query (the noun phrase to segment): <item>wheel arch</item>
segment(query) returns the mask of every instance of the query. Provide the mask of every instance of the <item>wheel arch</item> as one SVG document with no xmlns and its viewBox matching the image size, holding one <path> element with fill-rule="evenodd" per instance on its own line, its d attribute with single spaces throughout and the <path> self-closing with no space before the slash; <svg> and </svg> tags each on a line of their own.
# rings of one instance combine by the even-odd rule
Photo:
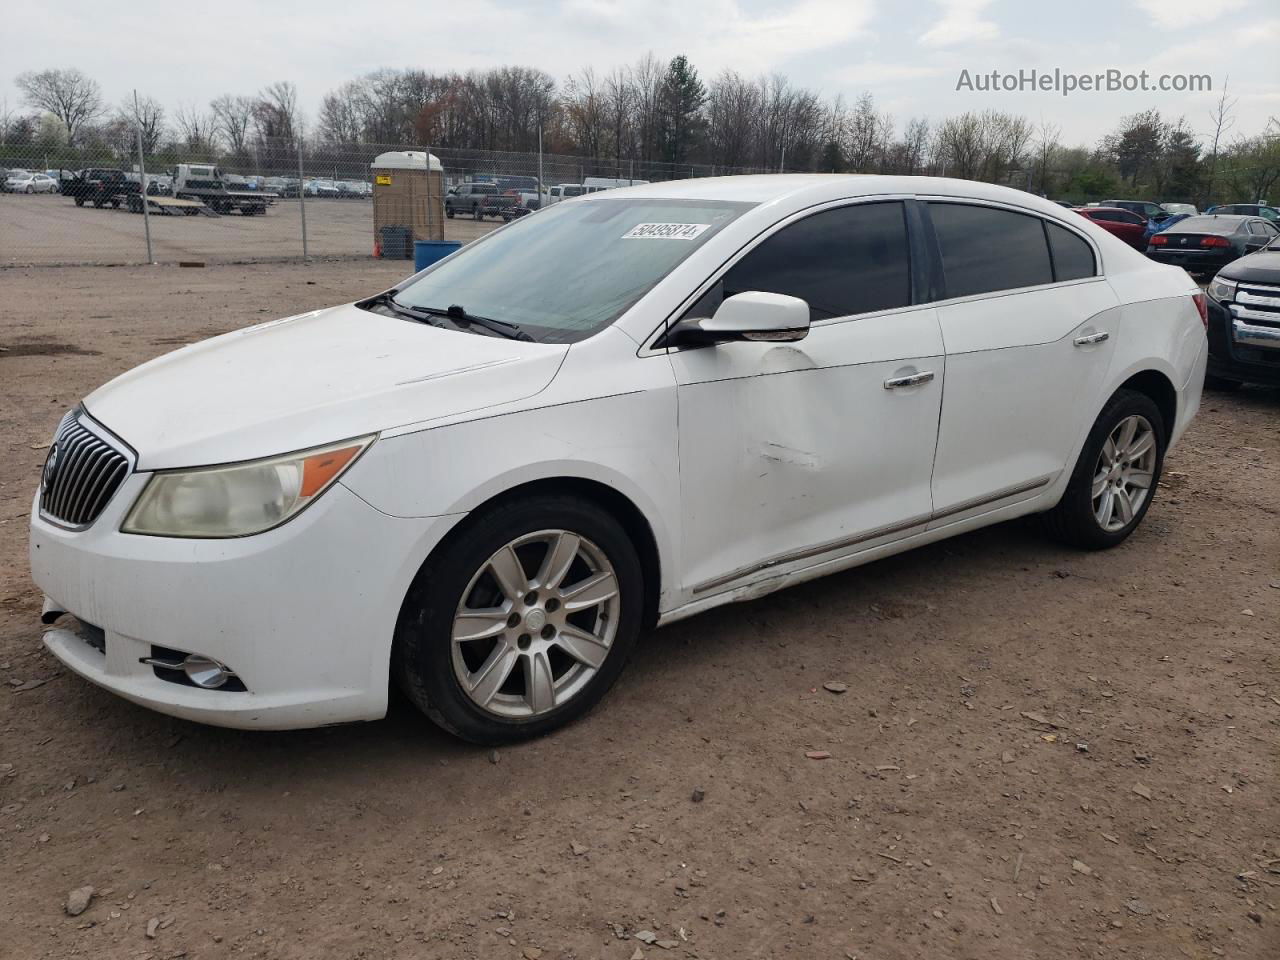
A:
<svg viewBox="0 0 1280 960">
<path fill-rule="evenodd" d="M 662 558 L 657 538 L 648 517 L 632 499 L 615 487 L 595 479 L 580 476 L 564 475 L 533 479 L 509 487 L 490 496 L 469 509 L 467 516 L 455 525 L 432 549 L 423 561 L 422 567 L 426 568 L 432 560 L 468 532 L 478 519 L 497 507 L 513 501 L 541 495 L 570 495 L 593 503 L 606 511 L 620 523 L 635 547 L 640 559 L 644 582 L 644 606 L 642 623 L 645 629 L 651 629 L 657 624 L 662 588 Z"/>
<path fill-rule="evenodd" d="M 1176 387 L 1166 374 L 1153 368 L 1147 368 L 1132 374 L 1117 387 L 1117 391 L 1126 389 L 1146 395 L 1154 402 L 1160 411 L 1163 421 L 1165 444 L 1169 443 L 1176 423 L 1178 408 L 1178 395 Z"/>
</svg>

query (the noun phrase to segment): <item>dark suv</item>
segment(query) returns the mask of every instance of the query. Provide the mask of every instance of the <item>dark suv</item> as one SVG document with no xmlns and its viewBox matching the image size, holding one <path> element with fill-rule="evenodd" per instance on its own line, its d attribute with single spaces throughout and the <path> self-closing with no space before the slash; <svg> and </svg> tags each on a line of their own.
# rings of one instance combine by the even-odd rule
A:
<svg viewBox="0 0 1280 960">
<path fill-rule="evenodd" d="M 1209 356 L 1205 386 L 1221 390 L 1235 389 L 1245 382 L 1276 386 L 1280 386 L 1280 238 L 1276 238 L 1259 251 L 1240 258 L 1225 266 L 1208 285 L 1209 320 L 1208 325 Z"/>
</svg>

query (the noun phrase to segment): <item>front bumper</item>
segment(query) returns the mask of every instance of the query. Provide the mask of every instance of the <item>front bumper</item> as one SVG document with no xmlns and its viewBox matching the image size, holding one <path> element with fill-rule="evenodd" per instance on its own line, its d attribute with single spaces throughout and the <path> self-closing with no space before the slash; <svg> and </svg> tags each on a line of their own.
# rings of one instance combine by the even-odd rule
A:
<svg viewBox="0 0 1280 960">
<path fill-rule="evenodd" d="M 1274 345 L 1269 345 L 1269 339 L 1250 335 L 1251 328 L 1265 329 L 1265 324 L 1245 319 L 1240 325 L 1226 306 L 1209 295 L 1207 299 L 1209 315 L 1208 333 L 1209 343 L 1208 374 L 1221 378 L 1271 386 L 1280 386 L 1280 340 L 1274 341 Z"/>
<path fill-rule="evenodd" d="M 34 503 L 29 543 L 32 577 L 53 606 L 103 630 L 101 651 L 73 629 L 61 625 L 45 632 L 45 646 L 73 672 L 133 702 L 177 717 L 236 728 L 287 729 L 380 718 L 385 714 L 391 641 L 401 602 L 419 565 L 457 518 L 399 519 L 382 514 L 339 483 L 294 520 L 257 536 L 225 540 L 190 540 L 120 534 L 118 525 L 150 475 L 133 473 L 92 527 L 72 532 L 42 520 Z M 153 646 L 211 657 L 234 669 L 246 690 L 207 690 L 174 682 L 140 660 L 151 656 Z"/>
</svg>

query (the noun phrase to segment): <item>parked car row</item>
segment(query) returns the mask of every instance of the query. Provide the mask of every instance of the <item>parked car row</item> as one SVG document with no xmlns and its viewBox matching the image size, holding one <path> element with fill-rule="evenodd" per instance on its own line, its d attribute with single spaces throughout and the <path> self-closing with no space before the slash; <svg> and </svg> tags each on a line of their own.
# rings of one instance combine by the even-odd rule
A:
<svg viewBox="0 0 1280 960">
<path fill-rule="evenodd" d="M 372 196 L 372 185 L 364 181 L 321 179 L 309 179 L 302 182 L 306 197 L 331 198 L 368 198 Z"/>
<path fill-rule="evenodd" d="M 1247 382 L 1280 387 L 1280 208 L 1262 203 L 1219 204 L 1199 213 L 1193 205 L 1132 200 L 1107 200 L 1077 209 L 1078 213 L 1158 262 L 1183 268 L 1192 275 L 1208 279 L 1206 305 L 1208 346 L 1206 386 L 1217 390 L 1234 390 Z"/>
</svg>

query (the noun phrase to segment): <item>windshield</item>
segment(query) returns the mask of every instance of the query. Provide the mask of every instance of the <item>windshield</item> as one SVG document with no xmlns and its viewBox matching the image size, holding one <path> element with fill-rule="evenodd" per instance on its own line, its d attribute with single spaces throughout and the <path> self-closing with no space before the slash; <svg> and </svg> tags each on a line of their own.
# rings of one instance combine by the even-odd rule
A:
<svg viewBox="0 0 1280 960">
<path fill-rule="evenodd" d="M 406 307 L 442 310 L 456 304 L 469 313 L 514 324 L 541 342 L 572 342 L 585 338 L 613 321 L 702 244 L 753 205 L 744 203 L 646 198 L 608 200 L 560 204 L 519 220 L 444 262 L 397 292 L 396 299 Z"/>
</svg>

